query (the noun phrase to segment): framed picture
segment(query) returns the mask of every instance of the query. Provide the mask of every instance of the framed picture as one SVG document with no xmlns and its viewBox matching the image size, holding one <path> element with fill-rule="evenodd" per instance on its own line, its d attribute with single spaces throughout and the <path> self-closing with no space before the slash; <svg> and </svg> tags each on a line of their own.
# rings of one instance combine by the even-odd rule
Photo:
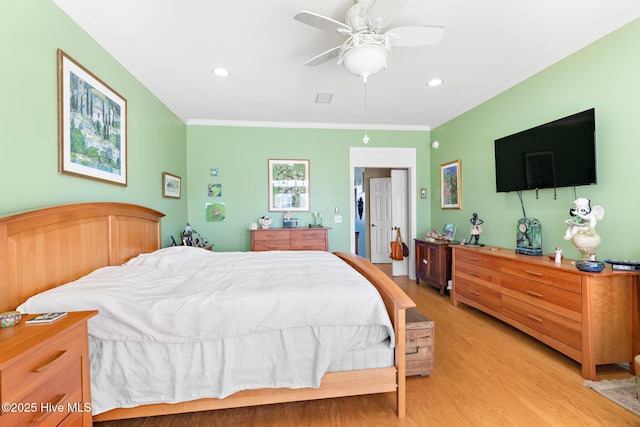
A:
<svg viewBox="0 0 640 427">
<path fill-rule="evenodd" d="M 181 177 L 164 172 L 162 182 L 162 193 L 163 197 L 170 198 L 181 198 Z"/>
<path fill-rule="evenodd" d="M 310 201 L 309 160 L 286 160 L 268 159 L 268 179 L 269 211 L 309 211 Z"/>
<path fill-rule="evenodd" d="M 73 175 L 123 186 L 127 186 L 127 101 L 120 95 L 64 52 L 58 48 L 58 167 L 59 173 Z"/>
<path fill-rule="evenodd" d="M 461 190 L 461 163 L 460 159 L 455 161 L 441 165 L 441 209 L 462 209 Z"/>
<path fill-rule="evenodd" d="M 452 241 L 454 240 L 457 226 L 454 224 L 445 224 L 443 228 L 442 237 L 447 240 Z"/>
</svg>

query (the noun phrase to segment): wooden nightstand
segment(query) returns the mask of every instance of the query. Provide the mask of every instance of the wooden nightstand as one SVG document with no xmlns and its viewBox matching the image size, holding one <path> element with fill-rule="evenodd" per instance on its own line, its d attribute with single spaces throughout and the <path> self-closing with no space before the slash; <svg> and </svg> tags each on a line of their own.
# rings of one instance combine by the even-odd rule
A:
<svg viewBox="0 0 640 427">
<path fill-rule="evenodd" d="M 415 255 L 416 283 L 419 284 L 420 279 L 433 286 L 439 288 L 441 296 L 444 294 L 452 274 L 451 263 L 452 250 L 449 241 L 438 241 L 432 242 L 415 238 Z"/>
<path fill-rule="evenodd" d="M 96 310 L 83 312 L 70 312 L 67 316 L 52 323 L 28 325 L 24 322 L 35 315 L 25 315 L 19 324 L 13 327 L 0 329 L 0 400 L 2 404 L 2 412 L 0 418 L 0 427 L 26 425 L 37 422 L 44 426 L 64 425 L 83 426 L 88 427 L 92 424 L 88 347 L 87 320 L 98 313 Z"/>
</svg>

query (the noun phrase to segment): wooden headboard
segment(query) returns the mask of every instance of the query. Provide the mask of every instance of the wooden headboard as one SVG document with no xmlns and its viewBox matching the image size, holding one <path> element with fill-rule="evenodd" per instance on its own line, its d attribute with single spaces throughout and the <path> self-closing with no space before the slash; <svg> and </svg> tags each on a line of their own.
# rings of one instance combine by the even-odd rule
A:
<svg viewBox="0 0 640 427">
<path fill-rule="evenodd" d="M 148 208 L 130 204 L 107 202 L 96 202 L 57 206 L 0 218 L 0 312 L 13 310 L 32 295 L 77 279 L 98 268 L 120 264 L 141 253 L 153 251 L 161 247 L 160 221 L 164 214 Z"/>
</svg>

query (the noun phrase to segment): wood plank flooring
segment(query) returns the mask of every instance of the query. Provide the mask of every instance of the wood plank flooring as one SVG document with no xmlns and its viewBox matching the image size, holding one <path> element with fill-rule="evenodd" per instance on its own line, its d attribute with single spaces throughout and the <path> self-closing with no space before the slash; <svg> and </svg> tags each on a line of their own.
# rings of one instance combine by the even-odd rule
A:
<svg viewBox="0 0 640 427">
<path fill-rule="evenodd" d="M 99 427 L 240 426 L 290 427 L 305 426 L 357 427 L 386 426 L 436 427 L 443 426 L 516 426 L 520 427 L 563 426 L 640 426 L 640 417 L 613 403 L 584 386 L 578 363 L 507 325 L 463 304 L 456 308 L 450 304 L 449 296 L 441 297 L 436 289 L 423 283 L 417 285 L 405 276 L 393 278 L 416 303 L 418 308 L 435 322 L 435 368 L 428 377 L 407 377 L 407 417 L 402 420 L 396 419 L 393 393 L 273 405 L 95 423 Z M 631 377 L 627 370 L 617 365 L 598 366 L 598 380 Z M 380 265 L 385 272 L 391 271 L 388 265 Z"/>
</svg>

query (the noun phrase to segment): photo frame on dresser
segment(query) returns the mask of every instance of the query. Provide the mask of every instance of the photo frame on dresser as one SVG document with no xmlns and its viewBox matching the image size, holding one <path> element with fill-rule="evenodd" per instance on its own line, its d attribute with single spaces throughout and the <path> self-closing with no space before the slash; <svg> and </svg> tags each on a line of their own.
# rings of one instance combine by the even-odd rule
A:
<svg viewBox="0 0 640 427">
<path fill-rule="evenodd" d="M 127 100 L 59 48 L 57 54 L 58 97 L 58 173 L 72 175 L 127 187 Z"/>
<path fill-rule="evenodd" d="M 268 159 L 268 183 L 269 211 L 291 212 L 294 211 L 310 211 L 310 187 L 309 170 L 310 164 L 309 160 Z"/>
</svg>

